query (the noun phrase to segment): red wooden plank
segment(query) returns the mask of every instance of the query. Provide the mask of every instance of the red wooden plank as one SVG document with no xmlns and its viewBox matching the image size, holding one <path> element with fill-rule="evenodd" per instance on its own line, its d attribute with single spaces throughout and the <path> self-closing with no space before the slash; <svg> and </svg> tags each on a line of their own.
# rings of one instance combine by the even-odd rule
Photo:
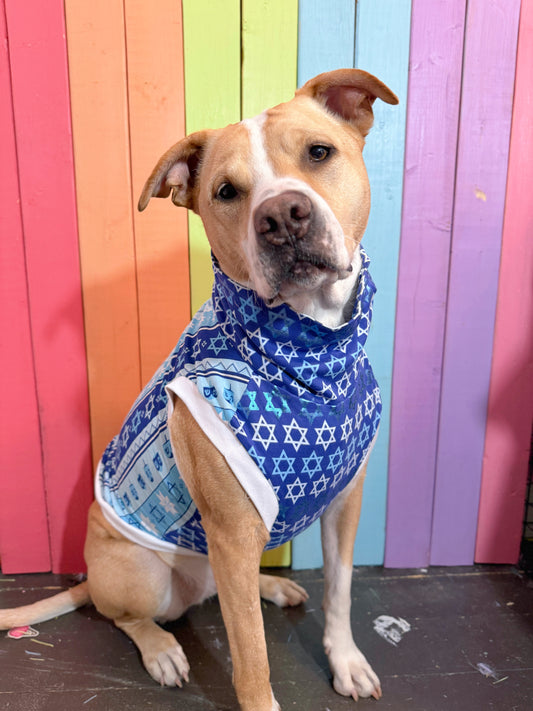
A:
<svg viewBox="0 0 533 711">
<path fill-rule="evenodd" d="M 405 171 L 392 397 L 386 551 L 385 564 L 390 567 L 417 567 L 427 565 L 429 561 L 444 331 L 453 202 L 463 44 L 463 34 L 466 0 L 413 0 Z"/>
<path fill-rule="evenodd" d="M 86 524 L 86 512 L 92 496 L 92 471 L 90 448 L 86 362 L 79 266 L 76 211 L 63 1 L 55 0 L 43 3 L 38 0 L 9 0 L 6 7 L 10 43 L 13 97 L 18 153 L 22 215 L 25 239 L 29 297 L 37 390 L 41 423 L 44 471 L 50 526 L 50 537 L 53 571 L 61 572 L 81 570 L 84 566 L 82 550 Z"/>
<path fill-rule="evenodd" d="M 530 116 L 533 103 L 533 2 L 523 2 L 521 12 L 506 204 L 492 368 L 477 539 L 475 561 L 482 563 L 516 563 L 519 553 L 533 411 L 533 301 L 530 294 L 533 281 L 533 243 L 531 229 L 531 187 L 533 183 L 533 123 Z"/>
<path fill-rule="evenodd" d="M 50 570 L 50 558 L 41 455 L 41 447 L 29 318 L 22 223 L 18 182 L 7 30 L 5 22 L 4 0 L 0 4 L 0 94 L 3 98 L 0 107 L 0 210 L 2 217 L 2 233 L 0 239 L 0 325 L 2 332 L 0 343 L 0 391 L 2 395 L 0 411 L 0 556 L 3 573 L 18 573 Z"/>
</svg>

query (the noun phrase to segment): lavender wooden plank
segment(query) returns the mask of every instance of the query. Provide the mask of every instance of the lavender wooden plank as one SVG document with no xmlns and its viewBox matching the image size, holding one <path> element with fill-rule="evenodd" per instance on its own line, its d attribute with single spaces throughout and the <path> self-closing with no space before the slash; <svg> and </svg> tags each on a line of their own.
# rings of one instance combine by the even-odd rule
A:
<svg viewBox="0 0 533 711">
<path fill-rule="evenodd" d="M 465 11 L 466 0 L 442 0 L 430 3 L 423 0 L 414 0 L 412 9 L 409 93 L 406 154 L 393 381 L 385 564 L 390 567 L 425 566 L 429 561 L 443 343 L 454 186 L 454 174 L 457 140 Z"/>
<path fill-rule="evenodd" d="M 442 387 L 432 543 L 430 563 L 437 565 L 468 565 L 473 563 L 474 557 L 491 364 L 506 185 L 520 0 L 469 0 L 467 17 L 455 203 Z"/>
</svg>

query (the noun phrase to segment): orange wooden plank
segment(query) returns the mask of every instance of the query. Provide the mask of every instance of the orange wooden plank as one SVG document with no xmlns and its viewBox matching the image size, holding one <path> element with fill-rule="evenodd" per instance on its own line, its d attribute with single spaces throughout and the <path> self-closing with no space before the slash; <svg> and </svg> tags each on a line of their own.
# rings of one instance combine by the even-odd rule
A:
<svg viewBox="0 0 533 711">
<path fill-rule="evenodd" d="M 116 432 L 141 386 L 132 198 L 129 144 L 125 35 L 123 4 L 98 0 L 89 3 L 65 0 L 79 228 L 92 432 L 94 460 L 98 460 L 109 440 Z"/>
<path fill-rule="evenodd" d="M 134 206 L 145 181 L 160 156 L 174 143 L 185 135 L 184 81 L 183 70 L 183 35 L 181 2 L 174 0 L 160 0 L 155 6 L 142 0 L 126 0 L 125 5 L 133 197 Z M 190 319 L 190 295 L 187 218 L 186 210 L 174 208 L 169 201 L 153 200 L 147 211 L 140 214 L 135 210 L 134 215 L 138 294 L 141 364 L 142 382 L 147 382 L 159 365 L 173 348 L 179 335 Z"/>
<path fill-rule="evenodd" d="M 8 37 L 3 0 L 0 4 L 0 94 L 3 98 L 0 107 L 0 209 L 2 216 L 2 232 L 0 240 L 0 318 L 3 334 L 0 344 L 0 391 L 3 395 L 0 409 L 0 562 L 4 573 L 46 571 L 51 568 L 42 464 L 41 446 L 30 327 L 23 233 L 12 103 Z M 19 472 L 24 473 L 24 494 L 21 490 Z"/>
</svg>

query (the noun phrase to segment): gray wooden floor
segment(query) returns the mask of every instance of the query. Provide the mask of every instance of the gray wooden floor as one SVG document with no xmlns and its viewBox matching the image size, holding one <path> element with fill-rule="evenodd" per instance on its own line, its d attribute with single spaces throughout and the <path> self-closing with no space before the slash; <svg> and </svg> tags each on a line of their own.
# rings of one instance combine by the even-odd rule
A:
<svg viewBox="0 0 533 711">
<path fill-rule="evenodd" d="M 354 571 L 352 620 L 355 638 L 382 680 L 383 699 L 355 702 L 338 696 L 332 689 L 327 662 L 321 646 L 323 616 L 320 608 L 322 585 L 321 571 L 287 572 L 306 587 L 311 597 L 304 607 L 284 611 L 264 603 L 273 688 L 283 710 L 332 711 L 347 709 L 393 709 L 397 711 L 530 711 L 533 707 L 533 581 L 509 567 L 477 567 L 420 571 L 393 571 L 367 567 Z M 231 685 L 231 661 L 217 599 L 191 610 L 184 618 L 166 627 L 177 635 L 191 663 L 191 682 L 182 689 L 159 688 L 144 671 L 134 645 L 90 606 L 38 626 L 39 637 L 13 640 L 0 633 L 0 708 L 12 711 L 137 711 L 153 708 L 159 711 L 233 710 L 237 708 Z M 0 607 L 8 607 L 30 602 L 73 583 L 67 576 L 41 575 L 0 575 Z"/>
</svg>

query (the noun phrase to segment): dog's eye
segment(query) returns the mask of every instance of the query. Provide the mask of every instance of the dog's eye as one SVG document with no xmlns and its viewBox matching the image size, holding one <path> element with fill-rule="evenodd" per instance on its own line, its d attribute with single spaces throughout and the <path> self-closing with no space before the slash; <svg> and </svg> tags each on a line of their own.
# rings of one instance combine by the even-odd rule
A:
<svg viewBox="0 0 533 711">
<path fill-rule="evenodd" d="M 224 182 L 218 189 L 216 195 L 217 198 L 223 201 L 229 201 L 234 199 L 238 194 L 236 189 L 230 182 Z"/>
<path fill-rule="evenodd" d="M 309 155 L 312 161 L 316 162 L 320 162 L 325 160 L 329 156 L 331 152 L 331 148 L 327 146 L 321 145 L 314 145 L 309 148 Z"/>
</svg>

